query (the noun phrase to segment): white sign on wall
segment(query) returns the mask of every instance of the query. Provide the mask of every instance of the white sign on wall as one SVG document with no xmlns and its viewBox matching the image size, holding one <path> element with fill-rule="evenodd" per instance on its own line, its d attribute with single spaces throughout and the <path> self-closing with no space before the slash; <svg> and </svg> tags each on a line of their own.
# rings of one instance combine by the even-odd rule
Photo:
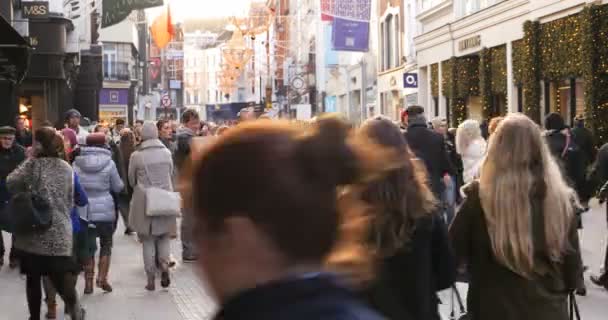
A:
<svg viewBox="0 0 608 320">
<path fill-rule="evenodd" d="M 311 105 L 309 104 L 299 104 L 294 106 L 296 110 L 296 119 L 299 120 L 303 121 L 307 121 L 311 119 L 312 115 Z"/>
</svg>

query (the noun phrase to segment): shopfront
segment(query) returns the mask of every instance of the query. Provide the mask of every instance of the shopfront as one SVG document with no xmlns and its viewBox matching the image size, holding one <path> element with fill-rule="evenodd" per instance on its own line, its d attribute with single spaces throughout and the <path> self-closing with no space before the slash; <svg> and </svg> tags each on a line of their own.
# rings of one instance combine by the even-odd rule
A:
<svg viewBox="0 0 608 320">
<path fill-rule="evenodd" d="M 453 127 L 468 118 L 483 120 L 510 112 L 523 112 L 539 124 L 549 112 L 558 112 L 571 126 L 576 115 L 584 115 L 588 124 L 596 133 L 600 140 L 608 138 L 608 96 L 608 40 L 605 36 L 608 32 L 608 1 L 600 1 L 595 5 L 585 5 L 584 1 L 567 1 L 555 2 L 542 8 L 535 6 L 530 1 L 515 0 L 498 2 L 494 5 L 464 17 L 455 19 L 449 14 L 454 12 L 450 6 L 432 8 L 419 14 L 418 18 L 424 32 L 416 38 L 417 55 L 422 87 L 421 102 L 432 113 L 447 117 Z"/>
<path fill-rule="evenodd" d="M 99 96 L 99 122 L 101 123 L 114 124 L 119 119 L 123 120 L 128 124 L 129 118 L 128 114 L 129 98 L 129 89 L 123 89 L 101 88 Z"/>
</svg>

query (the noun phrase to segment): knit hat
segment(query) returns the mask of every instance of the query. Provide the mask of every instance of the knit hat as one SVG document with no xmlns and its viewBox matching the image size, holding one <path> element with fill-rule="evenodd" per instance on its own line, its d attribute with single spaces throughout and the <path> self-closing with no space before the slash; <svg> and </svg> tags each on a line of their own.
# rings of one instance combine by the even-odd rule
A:
<svg viewBox="0 0 608 320">
<path fill-rule="evenodd" d="M 89 134 L 86 138 L 86 142 L 87 146 L 105 146 L 106 144 L 106 135 L 102 133 L 91 133 L 93 134 Z"/>
<path fill-rule="evenodd" d="M 81 118 L 81 115 L 79 111 L 75 109 L 71 109 L 65 112 L 65 120 L 68 120 L 75 117 L 77 118 Z"/>
<path fill-rule="evenodd" d="M 158 130 L 156 126 L 153 122 L 147 121 L 149 122 L 145 122 L 142 128 L 141 135 L 142 141 L 144 141 L 154 139 L 158 139 Z"/>
<path fill-rule="evenodd" d="M 69 128 L 66 128 L 62 130 L 62 132 L 63 136 L 69 141 L 73 148 L 74 147 L 78 145 L 78 141 L 76 132 L 73 130 Z"/>
<path fill-rule="evenodd" d="M 0 136 L 14 136 L 16 133 L 16 129 L 12 127 L 8 126 L 4 126 L 0 127 Z"/>
</svg>

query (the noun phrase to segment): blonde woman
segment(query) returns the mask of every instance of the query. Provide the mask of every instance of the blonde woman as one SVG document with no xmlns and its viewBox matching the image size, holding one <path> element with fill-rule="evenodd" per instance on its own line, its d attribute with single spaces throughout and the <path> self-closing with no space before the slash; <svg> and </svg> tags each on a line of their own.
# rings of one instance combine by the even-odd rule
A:
<svg viewBox="0 0 608 320">
<path fill-rule="evenodd" d="M 512 320 L 541 319 L 568 320 L 567 297 L 577 286 L 582 270 L 574 207 L 577 202 L 575 193 L 566 183 L 543 138 L 537 125 L 527 117 L 519 114 L 506 116 L 491 138 L 487 155 L 481 167 L 481 179 L 464 187 L 465 200 L 450 228 L 450 236 L 456 254 L 460 261 L 468 263 L 471 276 L 468 300 L 469 312 L 473 319 Z"/>
<path fill-rule="evenodd" d="M 463 164 L 463 178 L 465 184 L 470 182 L 479 177 L 479 171 L 486 152 L 487 145 L 482 135 L 479 121 L 473 120 L 466 120 L 458 126 L 458 129 L 456 135 L 456 151 L 461 156 Z"/>
</svg>

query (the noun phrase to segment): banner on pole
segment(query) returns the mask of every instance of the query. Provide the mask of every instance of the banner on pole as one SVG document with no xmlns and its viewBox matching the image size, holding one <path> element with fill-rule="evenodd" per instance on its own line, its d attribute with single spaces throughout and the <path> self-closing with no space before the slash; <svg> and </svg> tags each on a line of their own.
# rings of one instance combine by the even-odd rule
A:
<svg viewBox="0 0 608 320">
<path fill-rule="evenodd" d="M 367 52 L 369 49 L 369 31 L 370 27 L 369 22 L 345 19 L 335 17 L 333 23 L 333 39 L 332 46 L 333 50 L 342 51 Z"/>
<path fill-rule="evenodd" d="M 371 0 L 321 0 L 321 17 L 322 21 L 332 21 L 336 18 L 339 18 L 362 21 L 369 21 L 371 17 Z"/>
</svg>

